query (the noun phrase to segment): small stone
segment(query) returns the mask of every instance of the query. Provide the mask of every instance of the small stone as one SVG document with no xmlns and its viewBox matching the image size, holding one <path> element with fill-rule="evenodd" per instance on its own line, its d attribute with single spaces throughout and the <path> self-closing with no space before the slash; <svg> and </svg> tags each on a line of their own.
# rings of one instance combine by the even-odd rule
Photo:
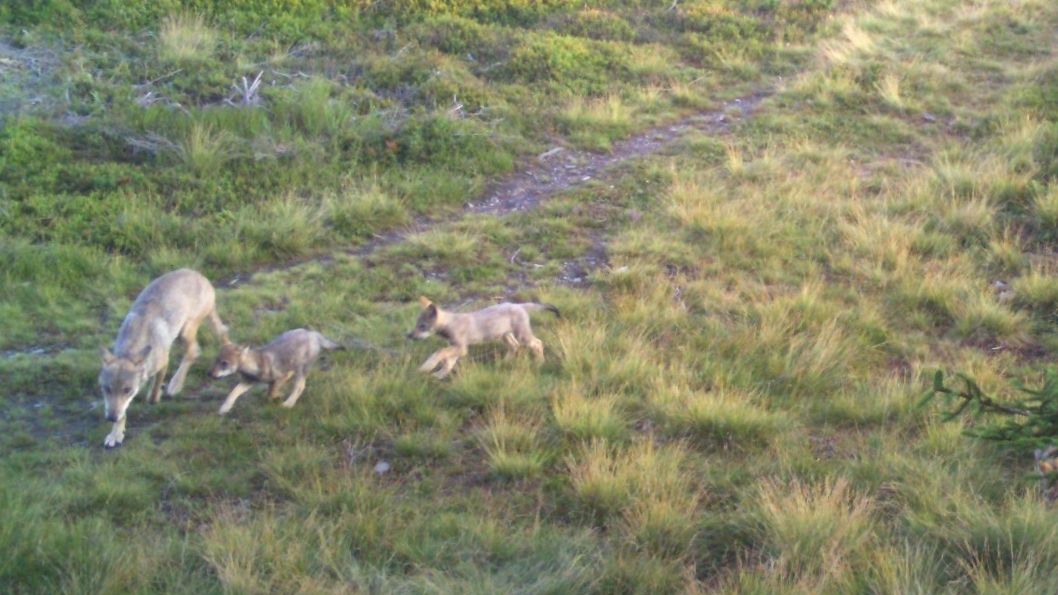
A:
<svg viewBox="0 0 1058 595">
<path fill-rule="evenodd" d="M 374 466 L 374 472 L 378 475 L 383 475 L 391 469 L 391 465 L 385 461 L 381 461 Z"/>
</svg>

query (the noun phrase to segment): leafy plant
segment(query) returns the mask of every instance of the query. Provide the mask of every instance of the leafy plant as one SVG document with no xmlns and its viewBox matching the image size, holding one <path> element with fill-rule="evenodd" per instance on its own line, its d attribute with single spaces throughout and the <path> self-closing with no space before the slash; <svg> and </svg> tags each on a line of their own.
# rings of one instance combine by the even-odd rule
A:
<svg viewBox="0 0 1058 595">
<path fill-rule="evenodd" d="M 955 383 L 946 385 L 943 372 L 937 370 L 931 389 L 919 405 L 923 405 L 940 395 L 952 408 L 944 414 L 944 421 L 955 420 L 965 413 L 975 417 L 993 414 L 1006 416 L 1004 421 L 968 428 L 966 434 L 979 438 L 1002 443 L 1019 450 L 1045 447 L 1058 440 L 1058 371 L 1051 369 L 1046 372 L 1042 386 L 1035 390 L 1016 382 L 1015 387 L 1028 397 L 1007 402 L 1001 402 L 986 394 L 972 377 L 957 372 Z"/>
</svg>

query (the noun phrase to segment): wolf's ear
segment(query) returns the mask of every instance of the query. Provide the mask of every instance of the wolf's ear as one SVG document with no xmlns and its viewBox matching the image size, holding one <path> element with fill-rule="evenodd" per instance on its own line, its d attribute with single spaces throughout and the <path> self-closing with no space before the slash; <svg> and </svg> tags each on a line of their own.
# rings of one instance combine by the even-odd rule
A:
<svg viewBox="0 0 1058 595">
<path fill-rule="evenodd" d="M 107 348 L 103 345 L 100 349 L 100 354 L 103 364 L 106 365 L 110 364 L 117 359 L 115 355 Z"/>
<path fill-rule="evenodd" d="M 250 351 L 250 347 L 249 345 L 245 345 L 243 346 L 239 346 L 240 354 L 240 358 L 245 357 L 248 353 Z"/>
<path fill-rule="evenodd" d="M 430 319 L 436 319 L 438 315 L 438 311 L 437 306 L 431 303 L 426 307 L 425 312 L 426 316 Z"/>
<path fill-rule="evenodd" d="M 138 354 L 129 360 L 135 365 L 138 366 L 142 365 L 147 357 L 151 351 L 152 347 L 148 345 Z"/>
<path fill-rule="evenodd" d="M 420 296 L 419 299 L 419 303 L 421 304 L 423 308 L 427 308 L 431 306 L 432 304 L 431 300 L 430 300 L 424 296 Z"/>
</svg>

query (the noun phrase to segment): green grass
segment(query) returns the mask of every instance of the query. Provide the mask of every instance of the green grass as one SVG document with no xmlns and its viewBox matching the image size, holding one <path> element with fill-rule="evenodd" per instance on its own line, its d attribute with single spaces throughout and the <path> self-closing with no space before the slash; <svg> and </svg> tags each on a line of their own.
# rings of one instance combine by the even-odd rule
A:
<svg viewBox="0 0 1058 595">
<path fill-rule="evenodd" d="M 678 592 L 985 593 L 1054 592 L 1058 545 L 1054 508 L 1040 497 L 1031 454 L 982 445 L 919 401 L 935 368 L 968 373 L 989 393 L 1008 399 L 1013 378 L 1033 384 L 1057 347 L 1054 242 L 1058 228 L 1058 8 L 1042 0 L 835 2 L 715 0 L 673 3 L 609 2 L 70 2 L 0 5 L 0 76 L 0 138 L 0 583 L 17 592 L 271 592 L 674 593 Z M 216 282 L 220 313 L 236 341 L 260 344 L 293 327 L 310 326 L 359 348 L 325 354 L 296 407 L 282 410 L 256 389 L 223 419 L 215 411 L 234 381 L 212 381 L 204 374 L 217 342 L 202 332 L 203 354 L 180 397 L 131 405 L 125 445 L 107 452 L 97 384 L 99 346 L 110 344 L 133 298 L 152 277 L 179 266 L 194 266 Z M 506 217 L 461 214 L 495 182 L 557 146 L 605 152 L 631 135 L 766 88 L 773 92 L 751 115 L 681 130 L 679 140 Z M 499 345 L 473 347 L 451 379 L 439 382 L 415 370 L 443 341 L 408 342 L 421 294 L 452 308 L 471 309 L 508 299 L 554 302 L 564 316 L 533 315 L 547 358 L 540 365 Z M 362 257 L 350 252 L 405 227 L 413 232 Z M 565 280 L 592 259 L 600 263 L 574 284 Z"/>
</svg>

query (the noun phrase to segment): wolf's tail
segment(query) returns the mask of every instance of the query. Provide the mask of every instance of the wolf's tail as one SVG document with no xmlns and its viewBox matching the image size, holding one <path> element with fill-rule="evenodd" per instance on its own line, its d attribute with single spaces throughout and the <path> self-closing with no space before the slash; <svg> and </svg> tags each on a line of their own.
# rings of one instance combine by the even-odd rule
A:
<svg viewBox="0 0 1058 595">
<path fill-rule="evenodd" d="M 534 312 L 544 310 L 551 312 L 557 317 L 561 317 L 561 312 L 556 306 L 546 303 L 536 303 L 530 302 L 520 304 L 527 312 Z"/>
</svg>

